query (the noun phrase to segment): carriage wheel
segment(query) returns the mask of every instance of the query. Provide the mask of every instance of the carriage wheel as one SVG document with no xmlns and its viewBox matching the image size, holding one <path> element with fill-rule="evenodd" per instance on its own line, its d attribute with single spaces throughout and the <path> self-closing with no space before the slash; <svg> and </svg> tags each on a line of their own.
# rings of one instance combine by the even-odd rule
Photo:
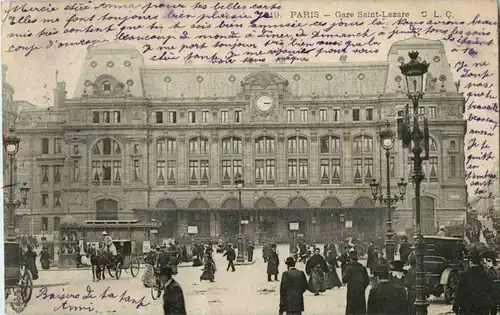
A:
<svg viewBox="0 0 500 315">
<path fill-rule="evenodd" d="M 133 258 L 131 263 L 130 266 L 130 270 L 133 277 L 136 277 L 139 273 L 140 267 L 140 263 L 138 258 L 136 257 L 134 258 Z"/>
<path fill-rule="evenodd" d="M 32 274 L 29 270 L 25 270 L 24 274 L 22 275 L 20 283 L 21 295 L 23 302 L 27 304 L 30 300 L 32 296 L 33 288 L 33 279 Z"/>
<path fill-rule="evenodd" d="M 117 271 L 111 266 L 107 266 L 108 272 L 110 277 L 113 278 L 115 277 L 116 273 L 115 271 Z"/>
<path fill-rule="evenodd" d="M 458 274 L 455 272 L 451 272 L 447 280 L 447 284 L 445 286 L 444 291 L 444 295 L 445 299 L 448 304 L 452 304 L 454 300 L 458 281 Z"/>
<path fill-rule="evenodd" d="M 116 266 L 115 271 L 115 275 L 116 279 L 119 279 L 121 275 L 122 269 L 122 265 L 121 263 L 117 263 Z"/>
</svg>

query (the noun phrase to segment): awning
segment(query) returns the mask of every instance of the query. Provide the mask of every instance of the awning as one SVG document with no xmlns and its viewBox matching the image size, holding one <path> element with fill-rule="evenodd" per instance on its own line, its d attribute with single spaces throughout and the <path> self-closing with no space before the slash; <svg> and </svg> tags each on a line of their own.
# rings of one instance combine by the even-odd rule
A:
<svg viewBox="0 0 500 315">
<path fill-rule="evenodd" d="M 326 212 L 337 213 L 350 212 L 361 209 L 363 210 L 384 211 L 386 207 L 360 208 L 349 207 L 329 208 L 323 208 L 319 207 L 311 208 L 291 208 L 288 207 L 284 208 L 242 208 L 241 211 L 251 211 L 249 212 L 262 211 L 268 212 L 275 211 L 282 211 L 287 212 L 291 211 L 320 212 Z M 207 211 L 219 212 L 232 211 L 238 211 L 241 209 L 235 208 L 134 208 L 131 210 L 138 212 L 148 212 L 167 211 L 171 212 L 176 211 L 196 211 L 200 212 Z"/>
</svg>

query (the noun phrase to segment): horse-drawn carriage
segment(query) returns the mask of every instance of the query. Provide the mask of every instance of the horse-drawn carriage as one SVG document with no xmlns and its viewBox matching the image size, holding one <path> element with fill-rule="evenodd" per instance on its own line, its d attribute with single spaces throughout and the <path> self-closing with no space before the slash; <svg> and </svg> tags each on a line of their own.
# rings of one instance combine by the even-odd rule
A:
<svg viewBox="0 0 500 315">
<path fill-rule="evenodd" d="M 31 272 L 23 267 L 24 266 L 22 249 L 21 244 L 17 242 L 5 241 L 4 244 L 4 267 L 5 295 L 5 300 L 10 294 L 10 292 L 19 287 L 22 300 L 26 305 L 30 301 L 33 289 L 33 278 Z"/>
<path fill-rule="evenodd" d="M 118 279 L 121 277 L 122 270 L 126 271 L 130 269 L 130 273 L 134 278 L 138 275 L 140 268 L 140 260 L 132 252 L 132 242 L 129 240 L 112 240 L 117 252 L 116 257 L 112 257 L 107 251 L 97 250 L 93 249 L 87 252 L 87 256 L 91 257 L 94 272 L 94 265 L 98 264 L 97 273 L 98 273 L 97 278 L 100 279 L 100 275 L 99 273 L 101 270 L 103 279 L 105 270 L 107 269 L 110 277 Z M 100 268 L 102 265 L 103 269 Z"/>
</svg>

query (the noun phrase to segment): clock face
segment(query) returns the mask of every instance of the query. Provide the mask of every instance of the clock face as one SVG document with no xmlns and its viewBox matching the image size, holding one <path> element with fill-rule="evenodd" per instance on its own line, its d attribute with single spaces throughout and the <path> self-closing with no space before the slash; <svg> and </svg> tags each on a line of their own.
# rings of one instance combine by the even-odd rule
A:
<svg viewBox="0 0 500 315">
<path fill-rule="evenodd" d="M 256 103 L 257 109 L 263 112 L 267 112 L 272 109 L 273 105 L 273 100 L 271 97 L 267 96 L 261 96 L 257 98 Z"/>
</svg>

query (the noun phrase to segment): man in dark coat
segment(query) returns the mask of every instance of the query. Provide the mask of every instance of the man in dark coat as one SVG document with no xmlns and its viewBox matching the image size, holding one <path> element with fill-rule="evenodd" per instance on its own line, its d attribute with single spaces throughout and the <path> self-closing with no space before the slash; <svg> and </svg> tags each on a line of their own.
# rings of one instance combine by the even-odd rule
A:
<svg viewBox="0 0 500 315">
<path fill-rule="evenodd" d="M 167 266 L 160 269 L 160 275 L 165 276 L 167 280 L 164 286 L 163 303 L 163 309 L 165 315 L 186 315 L 185 301 L 182 288 L 172 277 L 172 271 L 171 266 Z"/>
<path fill-rule="evenodd" d="M 38 270 L 36 265 L 36 261 L 37 253 L 33 251 L 33 249 L 32 245 L 27 245 L 27 250 L 24 254 L 24 258 L 26 270 L 28 270 L 32 273 L 33 280 L 37 280 L 39 276 L 38 275 Z"/>
<path fill-rule="evenodd" d="M 288 270 L 283 273 L 282 275 L 280 287 L 280 296 L 279 313 L 280 315 L 286 312 L 287 315 L 293 314 L 300 315 L 304 310 L 304 302 L 303 295 L 308 287 L 307 279 L 303 271 L 300 271 L 295 268 L 295 261 L 293 257 L 288 257 L 285 262 L 287 266 Z"/>
<path fill-rule="evenodd" d="M 371 241 L 368 246 L 367 253 L 367 265 L 366 267 L 370 270 L 370 274 L 373 274 L 374 269 L 376 260 L 377 260 L 377 255 L 374 244 Z"/>
<path fill-rule="evenodd" d="M 389 270 L 382 266 L 377 266 L 374 270 L 374 274 L 379 280 L 377 287 L 370 290 L 367 309 L 367 315 L 409 315 L 409 306 L 407 302 L 407 297 L 405 289 L 403 287 L 389 283 Z"/>
<path fill-rule="evenodd" d="M 235 270 L 234 261 L 236 258 L 236 254 L 233 248 L 232 249 L 232 244 L 228 244 L 228 246 L 224 254 L 222 255 L 227 257 L 228 264 L 226 270 L 227 272 L 231 268 L 233 273 Z"/>
<path fill-rule="evenodd" d="M 408 242 L 408 238 L 406 236 L 402 236 L 402 241 L 400 245 L 399 252 L 400 256 L 400 260 L 406 263 L 408 260 L 408 258 L 412 250 L 411 247 L 413 246 Z"/>
<path fill-rule="evenodd" d="M 470 259 L 470 267 L 460 274 L 452 310 L 459 315 L 488 315 L 492 304 L 491 298 L 493 293 L 493 283 L 487 271 L 481 265 L 481 257 L 477 251 L 472 251 Z"/>
<path fill-rule="evenodd" d="M 247 252 L 248 262 L 252 262 L 253 261 L 253 257 L 254 245 L 253 241 L 249 241 L 247 248 Z"/>
<path fill-rule="evenodd" d="M 270 245 L 266 242 L 265 242 L 262 248 L 262 256 L 265 263 L 267 263 L 270 249 Z"/>
<path fill-rule="evenodd" d="M 271 246 L 271 250 L 269 251 L 267 265 L 267 269 L 268 281 L 272 281 L 270 276 L 274 275 L 275 281 L 278 281 L 278 275 L 279 271 L 278 270 L 279 262 L 279 258 L 277 253 L 276 252 L 276 245 L 274 244 L 272 245 Z"/>
<path fill-rule="evenodd" d="M 350 261 L 349 254 L 349 247 L 345 247 L 344 250 L 341 255 L 340 254 L 339 260 L 341 264 L 341 275 L 343 278 L 343 276 Z"/>
<path fill-rule="evenodd" d="M 347 267 L 342 282 L 347 285 L 347 293 L 346 315 L 366 315 L 366 304 L 365 291 L 369 283 L 369 277 L 366 268 L 358 262 L 357 252 L 353 250 L 349 253 L 351 261 Z"/>
<path fill-rule="evenodd" d="M 314 254 L 309 259 L 306 264 L 306 272 L 309 277 L 309 289 L 314 295 L 318 295 L 326 290 L 325 285 L 325 275 L 328 276 L 329 269 L 326 261 L 320 254 L 320 248 L 315 248 Z"/>
</svg>

